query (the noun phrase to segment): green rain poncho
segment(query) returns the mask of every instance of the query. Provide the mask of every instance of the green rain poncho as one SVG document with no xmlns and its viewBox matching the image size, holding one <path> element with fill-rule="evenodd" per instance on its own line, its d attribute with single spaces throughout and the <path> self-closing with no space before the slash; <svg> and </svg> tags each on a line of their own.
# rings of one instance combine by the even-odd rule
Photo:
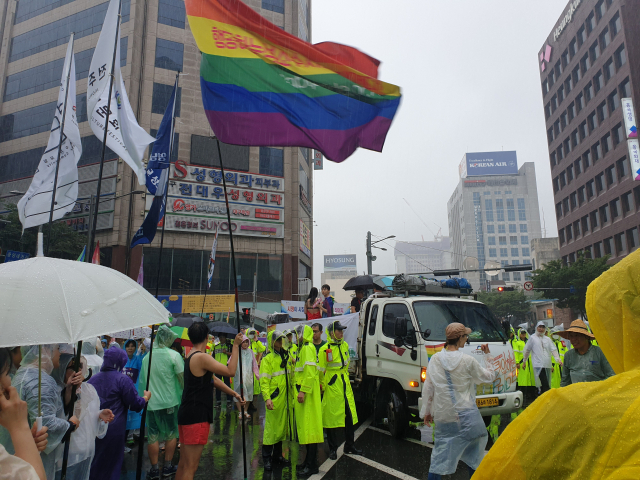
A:
<svg viewBox="0 0 640 480">
<path fill-rule="evenodd" d="M 328 343 L 321 348 L 318 354 L 320 377 L 324 393 L 322 401 L 322 419 L 324 428 L 337 428 L 345 426 L 345 399 L 347 400 L 351 413 L 354 426 L 358 421 L 355 402 L 348 371 L 350 359 L 349 347 L 346 341 L 336 339 L 330 324 L 327 328 L 327 332 L 330 337 Z M 328 359 L 328 349 L 331 349 L 332 359 Z"/>
<path fill-rule="evenodd" d="M 291 439 L 294 428 L 292 414 L 291 395 L 290 391 L 292 370 L 288 361 L 288 356 L 286 347 L 287 338 L 281 331 L 275 330 L 272 334 L 269 348 L 270 352 L 262 360 L 260 368 L 260 385 L 263 398 L 265 402 L 271 399 L 273 403 L 273 410 L 266 409 L 263 441 L 263 445 L 273 445 L 286 439 Z M 274 345 L 281 338 L 283 345 L 278 353 Z"/>
<path fill-rule="evenodd" d="M 42 425 L 48 427 L 48 443 L 46 449 L 40 453 L 48 480 L 55 477 L 56 464 L 56 456 L 62 456 L 63 447 L 62 440 L 70 425 L 64 413 L 61 393 L 61 389 L 51 375 L 54 369 L 53 357 L 57 354 L 58 345 L 42 345 L 42 384 L 41 389 Z M 21 348 L 22 354 L 22 362 L 12 381 L 12 385 L 16 388 L 21 399 L 26 401 L 28 408 L 29 424 L 32 426 L 38 416 L 38 346 L 26 346 Z M 0 441 L 9 453 L 15 454 L 14 448 L 7 430 L 0 426 Z"/>
<path fill-rule="evenodd" d="M 150 377 L 149 391 L 153 394 L 148 403 L 148 410 L 153 411 L 178 406 L 181 402 L 183 383 L 184 362 L 180 354 L 170 348 L 177 336 L 165 325 L 161 325 L 158 330 L 154 341 L 152 359 L 152 373 Z M 150 355 L 146 355 L 142 361 L 142 368 L 138 384 L 138 390 L 141 397 L 144 393 L 149 366 Z"/>
<path fill-rule="evenodd" d="M 587 291 L 586 306 L 588 319 L 602 351 L 617 374 L 605 380 L 586 383 L 578 383 L 546 392 L 511 423 L 485 457 L 474 476 L 474 480 L 531 480 L 542 479 L 565 480 L 640 479 L 640 423 L 637 418 L 640 407 L 640 319 L 640 249 L 622 260 L 590 284 Z"/>
<path fill-rule="evenodd" d="M 315 346 L 313 344 L 313 331 L 309 325 L 300 325 L 296 330 L 297 335 L 301 340 L 298 351 L 295 369 L 295 382 L 296 386 L 295 393 L 297 398 L 298 392 L 303 392 L 305 396 L 303 403 L 299 403 L 296 397 L 295 406 L 295 416 L 299 444 L 312 444 L 324 442 L 322 419 L 322 404 Z"/>
</svg>

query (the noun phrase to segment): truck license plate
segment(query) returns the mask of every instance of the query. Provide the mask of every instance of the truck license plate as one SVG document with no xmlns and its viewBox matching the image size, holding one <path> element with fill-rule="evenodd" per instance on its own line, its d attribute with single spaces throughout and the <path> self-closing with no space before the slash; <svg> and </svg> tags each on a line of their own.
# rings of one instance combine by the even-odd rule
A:
<svg viewBox="0 0 640 480">
<path fill-rule="evenodd" d="M 486 398 L 476 399 L 476 403 L 478 408 L 493 406 L 499 406 L 499 399 L 496 397 L 489 397 L 491 398 Z"/>
</svg>

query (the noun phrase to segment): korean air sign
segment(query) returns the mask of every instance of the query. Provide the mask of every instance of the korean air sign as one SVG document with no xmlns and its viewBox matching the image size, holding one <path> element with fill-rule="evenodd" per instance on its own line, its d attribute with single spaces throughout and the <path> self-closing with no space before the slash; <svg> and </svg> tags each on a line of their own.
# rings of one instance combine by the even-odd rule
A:
<svg viewBox="0 0 640 480">
<path fill-rule="evenodd" d="M 518 175 L 517 155 L 515 151 L 501 151 L 499 152 L 490 152 L 466 153 L 466 177 L 476 176 L 497 175 Z"/>
</svg>

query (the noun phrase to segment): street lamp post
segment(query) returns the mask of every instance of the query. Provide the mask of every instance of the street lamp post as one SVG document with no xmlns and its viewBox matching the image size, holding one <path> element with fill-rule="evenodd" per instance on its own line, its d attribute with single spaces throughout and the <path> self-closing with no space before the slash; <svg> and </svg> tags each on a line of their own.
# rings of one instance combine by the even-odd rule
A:
<svg viewBox="0 0 640 480">
<path fill-rule="evenodd" d="M 371 231 L 367 232 L 366 249 L 368 275 L 372 275 L 372 262 L 378 258 L 372 255 L 372 248 L 377 248 L 385 251 L 388 249 L 384 248 L 375 246 L 375 244 L 383 241 L 387 239 L 395 238 L 395 235 L 392 235 L 373 242 L 371 240 Z"/>
</svg>

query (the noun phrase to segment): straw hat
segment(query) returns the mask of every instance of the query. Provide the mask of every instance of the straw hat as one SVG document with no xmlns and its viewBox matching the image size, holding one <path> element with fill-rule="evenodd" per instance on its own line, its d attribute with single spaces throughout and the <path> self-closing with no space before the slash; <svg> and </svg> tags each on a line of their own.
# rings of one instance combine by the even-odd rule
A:
<svg viewBox="0 0 640 480">
<path fill-rule="evenodd" d="M 565 331 L 556 332 L 556 334 L 564 338 L 568 339 L 569 332 L 579 333 L 584 335 L 592 339 L 595 339 L 595 337 L 588 329 L 588 328 L 582 320 L 578 319 L 572 322 L 569 329 Z"/>
</svg>

